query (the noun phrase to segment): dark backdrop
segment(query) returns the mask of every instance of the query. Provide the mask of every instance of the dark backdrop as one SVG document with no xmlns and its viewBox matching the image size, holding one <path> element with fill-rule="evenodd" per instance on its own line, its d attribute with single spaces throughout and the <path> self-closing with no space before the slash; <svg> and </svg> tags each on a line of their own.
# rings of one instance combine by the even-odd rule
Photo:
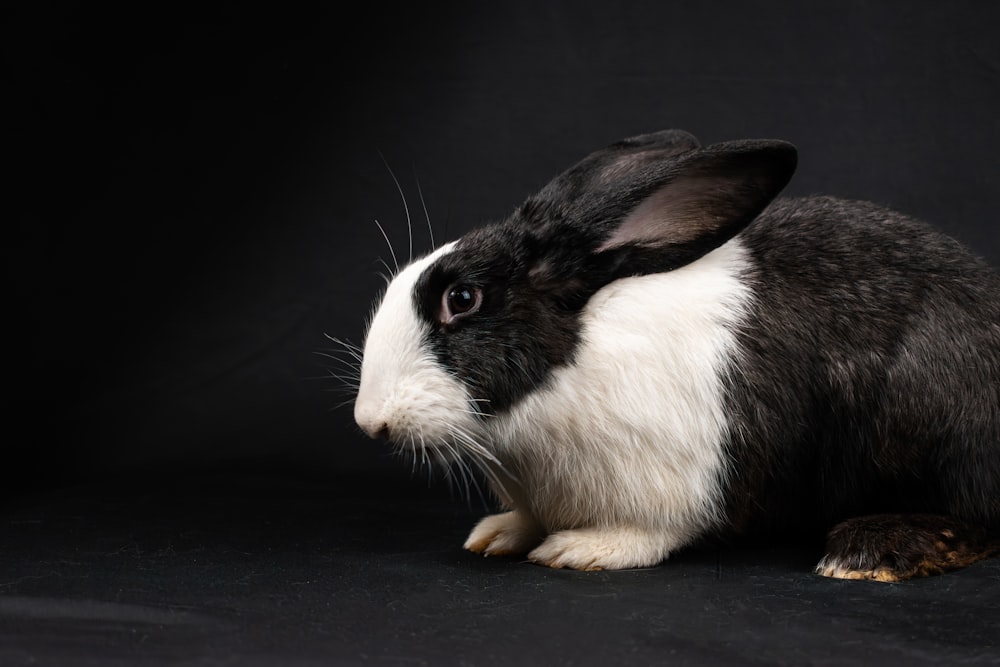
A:
<svg viewBox="0 0 1000 667">
<path fill-rule="evenodd" d="M 428 249 L 421 193 L 438 241 L 504 215 L 533 190 L 585 153 L 625 136 L 671 127 L 686 128 L 705 142 L 766 136 L 791 140 L 800 148 L 800 167 L 788 193 L 827 193 L 874 200 L 933 221 L 1000 265 L 998 158 L 1000 151 L 1000 4 L 993 2 L 854 2 L 674 2 L 368 3 L 366 10 L 337 3 L 313 11 L 222 5 L 192 9 L 94 9 L 87 2 L 5 12 L 3 32 L 7 160 L 4 251 L 8 293 L 4 332 L 7 367 L 7 489 L 106 472 L 140 475 L 210 466 L 279 468 L 315 476 L 410 474 L 355 430 L 337 380 L 328 377 L 327 334 L 361 342 L 363 322 L 381 285 L 378 258 L 392 261 L 374 220 L 382 222 L 398 253 L 407 254 L 407 216 L 387 165 L 397 174 L 414 220 L 415 253 Z"/>
</svg>

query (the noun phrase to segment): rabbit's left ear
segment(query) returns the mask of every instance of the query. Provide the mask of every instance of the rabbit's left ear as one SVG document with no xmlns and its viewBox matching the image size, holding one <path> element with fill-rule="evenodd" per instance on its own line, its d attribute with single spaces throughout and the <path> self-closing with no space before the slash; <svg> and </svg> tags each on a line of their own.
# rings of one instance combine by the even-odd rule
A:
<svg viewBox="0 0 1000 667">
<path fill-rule="evenodd" d="M 693 136 L 675 129 L 625 140 L 589 156 L 559 176 L 523 204 L 510 221 L 523 231 L 526 262 L 531 266 L 529 276 L 538 289 L 555 294 L 565 303 L 577 307 L 599 288 L 619 278 L 670 271 L 689 264 L 728 241 L 759 215 L 788 182 L 796 167 L 797 151 L 791 143 L 774 140 L 752 140 L 718 143 L 701 149 Z"/>
<path fill-rule="evenodd" d="M 797 152 L 794 146 L 784 141 L 756 140 L 720 143 L 681 155 L 652 189 L 613 226 L 594 251 L 598 255 L 613 254 L 622 274 L 668 270 L 688 263 L 725 243 L 752 221 L 787 184 L 796 166 Z"/>
</svg>

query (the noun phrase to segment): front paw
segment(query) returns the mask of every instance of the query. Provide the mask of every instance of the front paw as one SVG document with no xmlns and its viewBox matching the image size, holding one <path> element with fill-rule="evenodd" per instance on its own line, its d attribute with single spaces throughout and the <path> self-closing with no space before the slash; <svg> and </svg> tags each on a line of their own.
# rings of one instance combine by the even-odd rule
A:
<svg viewBox="0 0 1000 667">
<path fill-rule="evenodd" d="M 517 510 L 489 516 L 481 520 L 471 532 L 464 545 L 467 550 L 489 556 L 504 555 L 524 555 L 541 542 L 543 535 L 542 531 L 532 519 Z"/>
<path fill-rule="evenodd" d="M 670 551 L 667 542 L 662 536 L 626 528 L 614 529 L 587 528 L 561 531 L 550 535 L 543 543 L 527 555 L 532 562 L 550 567 L 583 570 L 621 569 L 653 566 L 664 560 Z"/>
</svg>

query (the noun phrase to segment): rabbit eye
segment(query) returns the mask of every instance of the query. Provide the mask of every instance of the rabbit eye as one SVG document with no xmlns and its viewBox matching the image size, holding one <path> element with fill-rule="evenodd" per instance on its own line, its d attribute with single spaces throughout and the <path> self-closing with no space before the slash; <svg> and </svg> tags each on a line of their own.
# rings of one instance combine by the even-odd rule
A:
<svg viewBox="0 0 1000 667">
<path fill-rule="evenodd" d="M 441 318 L 442 324 L 449 324 L 462 317 L 472 314 L 478 310 L 482 301 L 482 290 L 476 287 L 456 283 L 445 290 L 442 301 Z"/>
</svg>

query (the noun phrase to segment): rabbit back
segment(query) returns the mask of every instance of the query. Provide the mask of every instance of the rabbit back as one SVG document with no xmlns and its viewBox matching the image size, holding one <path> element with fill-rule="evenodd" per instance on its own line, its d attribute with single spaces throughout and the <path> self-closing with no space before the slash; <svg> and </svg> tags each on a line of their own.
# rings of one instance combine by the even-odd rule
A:
<svg viewBox="0 0 1000 667">
<path fill-rule="evenodd" d="M 777 200 L 739 236 L 751 259 L 746 279 L 754 297 L 737 335 L 739 352 L 726 380 L 731 429 L 727 456 L 739 466 L 727 479 L 727 524 L 739 532 L 813 525 L 822 530 L 844 517 L 880 511 L 940 511 L 995 526 L 1000 518 L 1000 283 L 997 273 L 954 240 L 913 219 L 869 203 L 818 197 Z"/>
</svg>

